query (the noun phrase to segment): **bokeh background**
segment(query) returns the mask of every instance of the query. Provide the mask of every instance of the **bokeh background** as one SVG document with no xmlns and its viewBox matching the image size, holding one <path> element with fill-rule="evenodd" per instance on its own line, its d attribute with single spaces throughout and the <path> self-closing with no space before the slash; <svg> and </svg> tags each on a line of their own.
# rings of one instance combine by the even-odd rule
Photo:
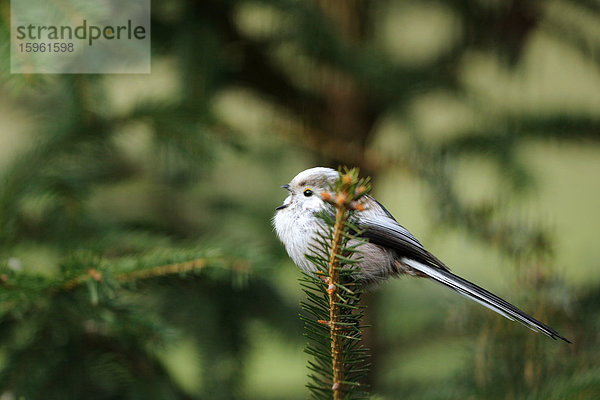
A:
<svg viewBox="0 0 600 400">
<path fill-rule="evenodd" d="M 600 177 L 600 3 L 596 0 L 499 1 L 383 0 L 176 0 L 152 3 L 152 73 L 148 75 L 11 75 L 9 68 L 9 1 L 1 0 L 0 17 L 0 399 L 300 399 L 308 396 L 300 307 L 299 275 L 270 226 L 274 210 L 287 194 L 279 187 L 302 170 L 316 165 L 357 166 L 374 180 L 374 195 L 435 254 L 460 275 L 487 288 L 555 327 L 574 344 L 553 342 L 427 281 L 406 278 L 387 282 L 367 295 L 369 330 L 365 341 L 372 350 L 373 367 L 368 382 L 374 399 L 600 399 Z"/>
</svg>

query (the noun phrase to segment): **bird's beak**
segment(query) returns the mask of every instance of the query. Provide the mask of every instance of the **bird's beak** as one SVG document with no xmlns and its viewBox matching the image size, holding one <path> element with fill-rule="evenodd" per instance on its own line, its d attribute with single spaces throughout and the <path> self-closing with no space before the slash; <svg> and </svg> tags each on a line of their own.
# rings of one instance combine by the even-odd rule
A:
<svg viewBox="0 0 600 400">
<path fill-rule="evenodd" d="M 280 210 L 284 209 L 290 205 L 288 204 L 282 204 L 282 205 L 276 208 L 276 210 Z M 288 184 L 285 184 L 280 187 L 283 188 L 291 192 L 290 187 Z"/>
</svg>

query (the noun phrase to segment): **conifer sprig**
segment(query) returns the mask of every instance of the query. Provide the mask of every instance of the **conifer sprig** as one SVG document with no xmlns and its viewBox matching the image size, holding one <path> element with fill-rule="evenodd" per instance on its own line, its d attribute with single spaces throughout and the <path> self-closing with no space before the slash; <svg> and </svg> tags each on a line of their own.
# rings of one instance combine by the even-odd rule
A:
<svg viewBox="0 0 600 400">
<path fill-rule="evenodd" d="M 339 177 L 330 191 L 320 194 L 330 207 L 320 215 L 322 232 L 316 239 L 311 254 L 305 255 L 317 268 L 316 276 L 306 275 L 300 282 L 308 298 L 301 305 L 311 315 L 303 318 L 305 325 L 305 334 L 311 341 L 305 351 L 315 358 L 308 363 L 310 383 L 307 385 L 314 399 L 348 399 L 365 398 L 367 395 L 361 382 L 368 371 L 368 351 L 361 343 L 362 331 L 365 326 L 361 324 L 364 309 L 360 304 L 362 289 L 357 277 L 357 263 L 360 259 L 360 246 L 365 241 L 356 236 L 361 232 L 351 221 L 353 213 L 364 211 L 364 206 L 361 200 L 370 190 L 369 179 L 359 179 L 357 169 L 349 169 L 339 170 Z"/>
</svg>

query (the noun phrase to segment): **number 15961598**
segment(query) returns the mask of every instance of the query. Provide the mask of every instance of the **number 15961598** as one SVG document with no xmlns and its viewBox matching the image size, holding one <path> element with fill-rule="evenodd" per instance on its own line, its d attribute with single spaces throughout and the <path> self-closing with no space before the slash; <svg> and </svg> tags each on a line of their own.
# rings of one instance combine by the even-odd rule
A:
<svg viewBox="0 0 600 400">
<path fill-rule="evenodd" d="M 31 53 L 64 53 L 69 52 L 69 53 L 74 51 L 74 45 L 72 42 L 68 43 L 63 42 L 61 43 L 38 43 L 36 42 L 32 43 L 26 42 L 28 43 L 19 43 L 18 47 L 19 47 L 20 52 Z"/>
</svg>

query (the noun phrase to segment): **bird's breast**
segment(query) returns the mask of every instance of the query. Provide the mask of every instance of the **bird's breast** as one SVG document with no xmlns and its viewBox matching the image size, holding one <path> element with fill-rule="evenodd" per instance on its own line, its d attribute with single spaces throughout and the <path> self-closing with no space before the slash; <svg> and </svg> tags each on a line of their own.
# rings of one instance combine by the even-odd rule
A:
<svg viewBox="0 0 600 400">
<path fill-rule="evenodd" d="M 296 265 L 306 272 L 315 272 L 315 266 L 306 259 L 305 254 L 313 254 L 310 250 L 310 244 L 318 234 L 318 222 L 313 214 L 305 212 L 299 213 L 292 209 L 285 209 L 279 211 L 275 216 L 274 223 L 276 232 L 279 238 L 284 245 L 288 254 L 292 259 Z"/>
</svg>

